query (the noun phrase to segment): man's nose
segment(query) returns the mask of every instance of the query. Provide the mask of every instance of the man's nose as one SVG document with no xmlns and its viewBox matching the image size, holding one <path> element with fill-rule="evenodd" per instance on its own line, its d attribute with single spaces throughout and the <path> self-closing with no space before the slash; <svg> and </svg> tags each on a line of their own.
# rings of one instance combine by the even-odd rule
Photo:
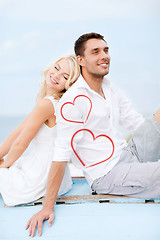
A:
<svg viewBox="0 0 160 240">
<path fill-rule="evenodd" d="M 109 57 L 109 54 L 103 51 L 101 51 L 101 58 L 106 59 Z"/>
</svg>

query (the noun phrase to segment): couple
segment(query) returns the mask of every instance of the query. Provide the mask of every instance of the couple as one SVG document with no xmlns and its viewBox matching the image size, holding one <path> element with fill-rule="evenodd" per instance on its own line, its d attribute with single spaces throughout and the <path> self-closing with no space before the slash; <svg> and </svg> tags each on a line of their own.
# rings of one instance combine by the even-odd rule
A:
<svg viewBox="0 0 160 240">
<path fill-rule="evenodd" d="M 48 219 L 48 225 L 51 224 L 54 218 L 54 204 L 58 193 L 64 182 L 64 178 L 66 174 L 67 162 L 71 159 L 75 166 L 82 169 L 87 180 L 90 185 L 93 192 L 100 194 L 112 194 L 123 195 L 146 198 L 156 198 L 160 197 L 160 163 L 157 161 L 160 156 L 160 109 L 152 117 L 145 119 L 133 109 L 129 100 L 124 96 L 122 92 L 110 83 L 105 77 L 109 72 L 110 58 L 108 46 L 102 35 L 95 33 L 89 33 L 81 36 L 75 43 L 75 53 L 77 57 L 77 61 L 80 66 L 81 75 L 73 85 L 63 96 L 57 105 L 55 110 L 57 134 L 53 154 L 50 158 L 52 162 L 49 173 L 45 201 L 42 210 L 33 216 L 28 222 L 26 228 L 29 228 L 29 235 L 34 236 L 37 224 L 39 235 L 41 235 L 43 220 Z M 118 129 L 119 124 L 130 130 L 133 134 L 128 145 Z M 50 115 L 51 121 L 44 117 L 41 123 L 55 125 L 54 109 Z M 11 163 L 20 156 L 20 148 L 18 149 L 16 157 L 12 157 Z M 50 78 L 57 83 L 56 78 L 50 74 Z M 51 103 L 46 99 L 41 99 L 47 103 Z M 37 119 L 43 114 L 40 112 Z M 46 147 L 46 155 L 49 151 Z M 45 105 L 43 109 L 48 109 Z M 50 92 L 47 96 L 51 96 Z M 32 127 L 32 131 L 36 134 Z M 22 132 L 18 138 L 24 133 Z M 43 157 L 44 162 L 46 157 Z"/>
</svg>

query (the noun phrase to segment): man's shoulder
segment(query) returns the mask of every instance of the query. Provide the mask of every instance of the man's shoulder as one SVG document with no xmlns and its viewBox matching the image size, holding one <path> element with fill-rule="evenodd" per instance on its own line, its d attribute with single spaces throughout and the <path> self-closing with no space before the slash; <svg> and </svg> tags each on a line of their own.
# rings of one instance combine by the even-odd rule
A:
<svg viewBox="0 0 160 240">
<path fill-rule="evenodd" d="M 84 89 L 82 85 L 81 87 L 81 81 L 80 83 L 79 79 L 63 94 L 63 95 L 60 100 L 59 103 L 60 104 L 65 101 L 68 100 L 74 99 L 77 95 L 84 94 L 86 92 L 85 87 Z"/>
<path fill-rule="evenodd" d="M 104 77 L 103 81 L 103 85 L 108 89 L 111 91 L 115 92 L 119 92 L 120 89 L 117 87 L 115 83 L 113 83 L 112 79 L 111 82 L 108 78 Z"/>
<path fill-rule="evenodd" d="M 106 87 L 107 90 L 108 88 L 112 96 L 116 97 L 116 98 L 120 99 L 125 97 L 126 99 L 126 95 L 122 89 L 115 83 L 111 80 L 112 81 L 108 80 L 105 76 L 104 80 L 104 84 Z"/>
</svg>

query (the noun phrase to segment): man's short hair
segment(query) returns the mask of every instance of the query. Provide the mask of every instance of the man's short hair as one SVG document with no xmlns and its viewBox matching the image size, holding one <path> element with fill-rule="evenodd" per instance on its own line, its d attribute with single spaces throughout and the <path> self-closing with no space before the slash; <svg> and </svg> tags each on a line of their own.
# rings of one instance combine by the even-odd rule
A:
<svg viewBox="0 0 160 240">
<path fill-rule="evenodd" d="M 79 56 L 84 56 L 85 44 L 88 40 L 93 39 L 98 39 L 102 40 L 106 42 L 104 39 L 104 36 L 101 35 L 97 33 L 92 32 L 90 33 L 84 34 L 79 37 L 75 42 L 74 49 L 76 56 L 81 55 Z"/>
</svg>

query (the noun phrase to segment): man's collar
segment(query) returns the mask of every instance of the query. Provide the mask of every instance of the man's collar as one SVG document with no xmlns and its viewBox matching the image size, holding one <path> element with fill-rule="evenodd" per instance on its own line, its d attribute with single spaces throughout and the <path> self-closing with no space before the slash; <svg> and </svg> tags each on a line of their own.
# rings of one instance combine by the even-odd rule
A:
<svg viewBox="0 0 160 240">
<path fill-rule="evenodd" d="M 84 79 L 82 75 L 80 75 L 76 83 L 74 84 L 76 84 L 78 88 L 85 88 L 89 90 L 92 90 Z M 105 77 L 104 76 L 102 86 L 106 85 L 104 86 L 109 87 L 110 87 L 110 81 Z"/>
</svg>

